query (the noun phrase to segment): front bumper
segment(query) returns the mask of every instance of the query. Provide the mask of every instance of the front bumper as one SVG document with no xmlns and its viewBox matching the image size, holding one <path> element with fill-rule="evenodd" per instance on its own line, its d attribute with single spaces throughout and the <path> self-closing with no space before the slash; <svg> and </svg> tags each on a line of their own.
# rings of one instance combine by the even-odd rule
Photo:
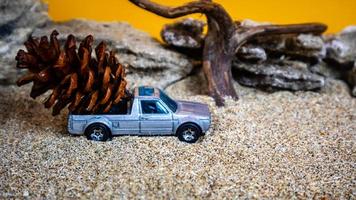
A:
<svg viewBox="0 0 356 200">
<path fill-rule="evenodd" d="M 204 133 L 208 131 L 211 125 L 211 118 L 207 119 L 200 120 L 202 128 L 202 132 Z"/>
</svg>

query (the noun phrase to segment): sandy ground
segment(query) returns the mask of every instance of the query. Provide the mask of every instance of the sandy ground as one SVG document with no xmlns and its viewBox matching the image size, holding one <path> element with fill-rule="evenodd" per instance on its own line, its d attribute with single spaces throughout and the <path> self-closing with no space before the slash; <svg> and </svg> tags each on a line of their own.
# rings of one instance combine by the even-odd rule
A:
<svg viewBox="0 0 356 200">
<path fill-rule="evenodd" d="M 66 133 L 66 113 L 54 118 L 43 107 L 39 100 L 33 100 L 28 97 L 29 87 L 19 89 L 14 86 L 0 86 L 0 153 L 0 198 L 12 197 L 17 198 L 29 197 L 34 198 L 42 197 L 51 199 L 56 197 L 60 199 L 77 197 L 97 199 L 101 198 L 144 199 L 219 199 L 223 198 L 234 199 L 239 197 L 256 198 L 318 198 L 322 197 L 356 199 L 356 147 L 356 99 L 349 96 L 347 87 L 343 83 L 332 81 L 321 93 L 307 92 L 278 92 L 270 94 L 237 86 L 241 97 L 239 101 L 227 100 L 227 105 L 222 108 L 215 107 L 211 98 L 204 95 L 206 88 L 201 88 L 202 82 L 198 77 L 182 80 L 167 89 L 168 93 L 177 98 L 199 101 L 208 103 L 212 112 L 213 124 L 208 134 L 197 143 L 192 145 L 180 142 L 176 137 L 116 137 L 112 141 L 101 143 L 88 141 L 85 137 L 72 137 Z"/>
</svg>

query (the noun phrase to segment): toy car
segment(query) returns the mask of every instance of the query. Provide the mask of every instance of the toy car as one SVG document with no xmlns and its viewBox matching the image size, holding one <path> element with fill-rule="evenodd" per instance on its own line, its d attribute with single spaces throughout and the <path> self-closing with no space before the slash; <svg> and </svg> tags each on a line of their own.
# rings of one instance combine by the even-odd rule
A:
<svg viewBox="0 0 356 200">
<path fill-rule="evenodd" d="M 176 101 L 172 99 L 161 90 L 151 87 L 143 86 L 134 89 L 134 94 L 131 99 L 113 107 L 108 113 L 98 114 L 76 114 L 70 113 L 68 119 L 68 129 L 70 134 L 75 135 L 86 135 L 88 139 L 98 141 L 105 141 L 113 136 L 122 135 L 136 135 L 140 136 L 159 135 L 175 135 L 182 141 L 189 143 L 194 143 L 209 129 L 211 122 L 211 117 L 209 109 L 206 104 L 186 101 Z"/>
</svg>

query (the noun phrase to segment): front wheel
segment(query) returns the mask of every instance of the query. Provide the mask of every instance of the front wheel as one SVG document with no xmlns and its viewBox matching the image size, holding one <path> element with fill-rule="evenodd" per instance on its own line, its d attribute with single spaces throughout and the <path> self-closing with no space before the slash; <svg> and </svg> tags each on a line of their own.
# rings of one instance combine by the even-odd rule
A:
<svg viewBox="0 0 356 200">
<path fill-rule="evenodd" d="M 86 135 L 88 140 L 100 141 L 104 141 L 108 140 L 111 136 L 110 130 L 109 129 L 106 125 L 99 123 L 95 123 L 86 128 L 85 135 Z"/>
<path fill-rule="evenodd" d="M 200 129 L 197 125 L 190 123 L 186 123 L 188 124 L 184 124 L 178 128 L 177 133 L 178 139 L 181 141 L 189 143 L 194 143 L 198 140 L 202 133 Z"/>
</svg>

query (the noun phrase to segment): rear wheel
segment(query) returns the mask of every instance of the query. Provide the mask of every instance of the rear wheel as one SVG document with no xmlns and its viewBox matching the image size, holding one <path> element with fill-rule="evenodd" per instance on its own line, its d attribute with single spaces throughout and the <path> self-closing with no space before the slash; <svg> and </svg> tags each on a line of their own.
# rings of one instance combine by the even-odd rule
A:
<svg viewBox="0 0 356 200">
<path fill-rule="evenodd" d="M 177 131 L 177 135 L 179 140 L 182 141 L 189 143 L 194 143 L 198 140 L 201 135 L 202 132 L 201 132 L 200 128 L 196 125 L 192 123 L 188 123 L 180 126 Z"/>
<path fill-rule="evenodd" d="M 95 123 L 86 128 L 85 135 L 86 135 L 88 140 L 101 141 L 107 141 L 110 137 L 111 139 L 111 133 L 109 129 L 106 125 L 99 123 Z"/>
</svg>

